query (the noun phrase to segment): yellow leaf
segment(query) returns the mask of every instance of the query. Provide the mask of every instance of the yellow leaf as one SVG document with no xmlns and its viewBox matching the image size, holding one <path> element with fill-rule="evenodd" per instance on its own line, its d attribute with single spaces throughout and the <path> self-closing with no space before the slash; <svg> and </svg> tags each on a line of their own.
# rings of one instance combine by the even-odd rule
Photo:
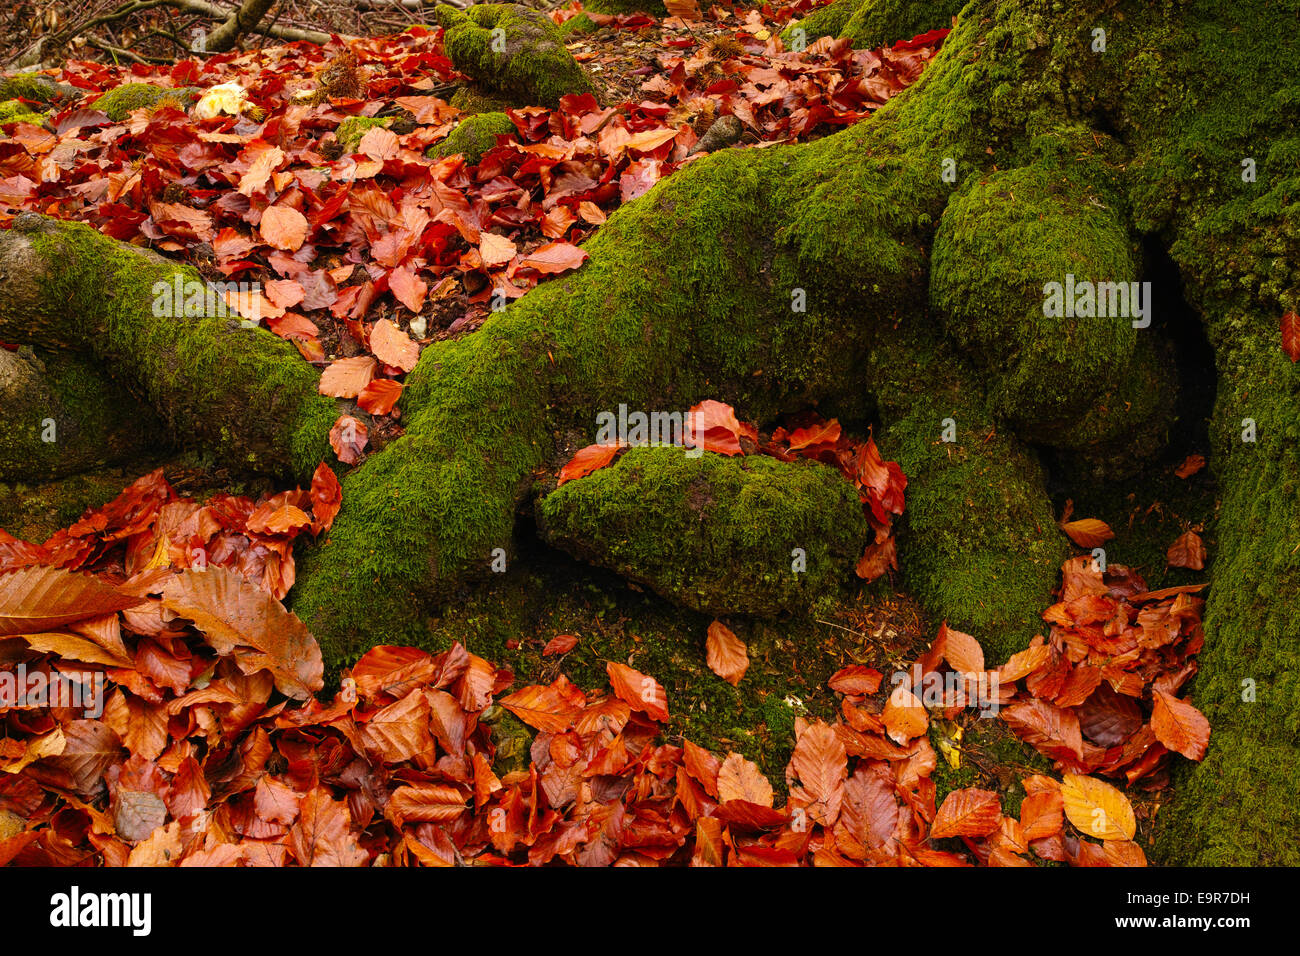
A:
<svg viewBox="0 0 1300 956">
<path fill-rule="evenodd" d="M 1062 794 L 1066 815 L 1072 824 L 1084 834 L 1104 840 L 1132 840 L 1136 830 L 1135 816 L 1128 798 L 1113 786 L 1095 778 L 1066 773 L 1063 777 Z"/>
</svg>

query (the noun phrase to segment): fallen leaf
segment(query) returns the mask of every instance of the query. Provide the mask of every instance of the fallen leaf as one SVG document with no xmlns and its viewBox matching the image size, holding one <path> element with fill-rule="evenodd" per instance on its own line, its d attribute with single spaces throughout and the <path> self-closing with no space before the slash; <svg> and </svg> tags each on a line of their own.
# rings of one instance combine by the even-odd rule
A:
<svg viewBox="0 0 1300 956">
<path fill-rule="evenodd" d="M 749 665 L 746 645 L 733 632 L 720 622 L 715 620 L 709 625 L 706 642 L 707 665 L 715 674 L 734 686 L 738 685 Z"/>
<path fill-rule="evenodd" d="M 1085 835 L 1104 840 L 1132 840 L 1136 830 L 1136 821 L 1130 801 L 1122 792 L 1105 782 L 1092 777 L 1065 773 L 1061 789 L 1065 813 L 1070 822 Z"/>
</svg>

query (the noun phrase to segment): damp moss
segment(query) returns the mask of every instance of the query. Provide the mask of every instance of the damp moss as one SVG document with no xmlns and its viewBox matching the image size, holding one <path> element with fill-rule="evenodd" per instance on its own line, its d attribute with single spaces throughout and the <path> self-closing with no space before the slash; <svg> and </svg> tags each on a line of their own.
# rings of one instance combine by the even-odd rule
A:
<svg viewBox="0 0 1300 956">
<path fill-rule="evenodd" d="M 565 47 L 558 27 L 544 14 L 518 4 L 474 4 L 463 12 L 446 4 L 437 7 L 434 12 L 445 30 L 444 47 L 457 69 L 521 105 L 557 106 L 560 98 L 568 94 L 596 93 L 595 88 L 581 67 Z"/>
<path fill-rule="evenodd" d="M 158 292 L 173 289 L 175 281 L 203 283 L 196 271 L 112 240 L 83 224 L 54 221 L 30 214 L 18 217 L 5 237 L 4 256 L 24 260 L 32 271 L 4 279 L 26 306 L 20 322 L 0 311 L 0 331 L 7 339 L 89 349 L 99 363 L 111 368 L 158 412 L 167 431 L 181 443 L 206 446 L 237 467 L 286 474 L 304 481 L 329 451 L 328 434 L 338 414 L 334 402 L 317 394 L 318 375 L 290 345 L 262 328 L 246 328 L 235 314 L 177 318 L 155 312 Z"/>
<path fill-rule="evenodd" d="M 340 122 L 335 132 L 335 136 L 338 142 L 349 152 L 355 151 L 366 132 L 377 127 L 388 128 L 392 118 L 379 117 L 351 116 Z"/>
<path fill-rule="evenodd" d="M 930 301 L 959 347 L 978 362 L 986 380 L 992 410 L 1027 436 L 1050 440 L 1058 430 L 1073 423 L 1130 362 L 1139 334 L 1130 315 L 1066 316 L 1065 297 L 1074 298 L 1074 289 L 1097 290 L 1097 312 L 1118 306 L 1138 277 L 1132 242 L 1112 197 L 1089 182 L 1081 164 L 1054 166 L 1043 163 L 972 178 L 948 206 L 934 242 Z M 1060 294 L 1053 311 L 1048 289 L 1054 282 Z M 1109 283 L 1114 296 L 1103 297 L 1102 283 Z"/>
<path fill-rule="evenodd" d="M 429 148 L 426 154 L 431 158 L 437 159 L 456 154 L 464 156 L 466 163 L 472 165 L 477 163 L 484 153 L 496 145 L 498 136 L 513 136 L 517 131 L 513 122 L 505 112 L 487 112 L 470 116 L 462 120 L 445 139 Z"/>
<path fill-rule="evenodd" d="M 705 613 L 783 616 L 823 609 L 842 591 L 867 540 L 867 526 L 855 488 L 833 468 L 812 462 L 785 463 L 766 456 L 729 457 L 706 451 L 694 459 L 678 448 L 636 448 L 624 453 L 615 464 L 564 485 L 540 500 L 536 510 L 543 539 L 585 560 L 613 570 L 675 602 Z"/>
<path fill-rule="evenodd" d="M 170 102 L 184 111 L 198 99 L 199 91 L 192 88 L 168 88 L 145 83 L 127 83 L 106 92 L 91 101 L 90 108 L 101 111 L 112 120 L 121 122 L 137 109 L 153 109 Z"/>
<path fill-rule="evenodd" d="M 0 101 L 18 99 L 30 102 L 48 103 L 66 93 L 75 92 L 74 88 L 61 85 L 48 75 L 36 72 L 26 72 L 0 78 Z"/>
<path fill-rule="evenodd" d="M 846 0 L 833 0 L 785 29 L 781 36 L 788 48 L 794 42 L 797 30 L 802 30 L 804 39 L 810 44 L 821 37 L 848 37 L 856 49 L 870 49 L 904 40 L 933 29 L 948 27 L 952 18 L 966 5 L 966 0 Z"/>
<path fill-rule="evenodd" d="M 46 481 L 135 456 L 158 443 L 162 437 L 159 422 L 151 410 L 134 401 L 120 386 L 105 377 L 90 360 L 67 353 L 34 353 L 26 348 L 17 353 L 0 352 L 0 433 L 8 437 L 0 451 L 0 480 Z"/>
<path fill-rule="evenodd" d="M 0 103 L 0 125 L 21 122 L 37 125 L 42 125 L 45 121 L 47 116 L 43 113 L 33 112 L 29 106 L 15 99 L 11 99 Z"/>
</svg>

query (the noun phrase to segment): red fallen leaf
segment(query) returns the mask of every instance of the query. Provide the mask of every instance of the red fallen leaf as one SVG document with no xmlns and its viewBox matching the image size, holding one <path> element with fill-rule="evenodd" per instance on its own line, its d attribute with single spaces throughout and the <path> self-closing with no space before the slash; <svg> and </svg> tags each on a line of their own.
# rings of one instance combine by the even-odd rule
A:
<svg viewBox="0 0 1300 956">
<path fill-rule="evenodd" d="M 685 20 L 700 20 L 702 16 L 698 0 L 665 0 L 665 7 L 669 16 L 680 17 Z"/>
<path fill-rule="evenodd" d="M 342 494 L 341 486 L 332 469 L 323 462 L 318 465 L 313 475 L 310 490 L 310 495 L 313 519 L 312 524 L 313 533 L 318 534 L 322 531 L 329 529 L 341 506 Z"/>
<path fill-rule="evenodd" d="M 374 355 L 387 365 L 409 372 L 414 369 L 419 357 L 419 346 L 391 320 L 382 319 L 375 323 L 370 333 L 370 348 Z"/>
<path fill-rule="evenodd" d="M 1000 798 L 997 793 L 976 788 L 967 788 L 950 792 L 937 812 L 930 830 L 930 839 L 959 836 L 976 837 L 985 836 L 998 829 L 1001 818 Z"/>
<path fill-rule="evenodd" d="M 605 223 L 607 218 L 604 212 L 595 203 L 585 200 L 579 203 L 578 210 L 579 214 L 584 221 L 592 225 L 601 225 Z"/>
<path fill-rule="evenodd" d="M 404 385 L 391 379 L 375 379 L 368 383 L 362 390 L 357 399 L 358 406 L 369 414 L 376 416 L 381 415 L 386 415 L 392 412 L 404 389 Z"/>
<path fill-rule="evenodd" d="M 259 226 L 259 232 L 266 241 L 275 248 L 293 252 L 301 248 L 307 236 L 309 225 L 303 214 L 289 206 L 274 205 L 264 210 Z"/>
<path fill-rule="evenodd" d="M 607 673 L 612 687 L 617 697 L 629 705 L 632 709 L 644 712 L 653 720 L 664 722 L 669 719 L 669 713 L 666 694 L 663 688 L 655 679 L 621 663 L 611 661 L 607 663 Z"/>
<path fill-rule="evenodd" d="M 883 460 L 873 438 L 869 436 L 858 448 L 855 458 L 856 479 L 859 486 L 868 492 L 868 498 L 872 513 L 878 522 L 888 525 L 888 514 L 902 514 L 904 507 L 904 494 L 907 484 L 907 479 L 897 462 Z"/>
<path fill-rule="evenodd" d="M 1060 525 L 1062 531 L 1078 546 L 1087 549 L 1095 548 L 1116 536 L 1106 523 L 1098 519 L 1081 519 L 1064 523 Z"/>
<path fill-rule="evenodd" d="M 270 280 L 264 283 L 266 297 L 276 306 L 283 309 L 288 309 L 302 302 L 305 297 L 305 292 L 301 284 L 295 280 L 287 279 L 283 280 Z M 314 325 L 312 334 L 317 334 Z"/>
<path fill-rule="evenodd" d="M 881 716 L 890 738 L 900 745 L 906 745 L 909 741 L 925 732 L 928 726 L 928 716 L 922 703 L 905 685 L 899 685 L 892 691 Z"/>
<path fill-rule="evenodd" d="M 767 808 L 772 807 L 774 796 L 771 784 L 756 765 L 739 754 L 730 752 L 719 768 L 717 778 L 717 793 L 720 802 L 741 801 Z"/>
<path fill-rule="evenodd" d="M 841 427 L 837 419 L 833 419 L 816 425 L 796 429 L 790 436 L 788 444 L 789 450 L 794 451 L 822 444 L 834 445 L 839 439 L 841 435 Z"/>
<path fill-rule="evenodd" d="M 1191 454 L 1174 470 L 1177 477 L 1185 479 L 1195 474 L 1204 468 L 1206 464 L 1206 460 L 1201 454 Z"/>
<path fill-rule="evenodd" d="M 342 415 L 330 431 L 330 443 L 340 461 L 346 464 L 353 464 L 357 462 L 368 442 L 368 430 L 364 424 L 352 416 Z"/>
<path fill-rule="evenodd" d="M 860 665 L 850 665 L 834 673 L 829 679 L 828 684 L 833 690 L 849 695 L 871 695 L 877 691 L 883 678 L 882 672 Z"/>
<path fill-rule="evenodd" d="M 1193 531 L 1189 530 L 1179 537 L 1169 548 L 1167 552 L 1167 562 L 1169 566 L 1197 570 L 1203 570 L 1207 553 L 1201 538 Z"/>
<path fill-rule="evenodd" d="M 945 621 L 941 626 L 938 637 L 942 644 L 943 657 L 954 670 L 970 674 L 982 674 L 985 668 L 985 664 L 983 648 L 975 638 L 970 635 L 948 627 Z"/>
<path fill-rule="evenodd" d="M 425 754 L 433 756 L 434 740 L 430 730 L 431 707 L 427 698 L 418 688 L 371 715 L 359 729 L 366 752 L 386 764 L 397 764 Z"/>
<path fill-rule="evenodd" d="M 263 669 L 269 670 L 278 689 L 287 696 L 303 700 L 323 686 L 323 665 L 319 646 L 304 624 L 273 597 L 249 582 L 242 574 L 217 566 L 210 566 L 204 571 L 185 570 L 169 579 L 162 591 L 161 604 L 175 614 L 193 622 L 218 654 L 235 657 L 237 664 L 244 673 L 251 674 Z M 236 649 L 252 652 L 236 654 Z"/>
<path fill-rule="evenodd" d="M 1059 789 L 1028 794 L 1021 805 L 1020 821 L 1024 829 L 1025 839 L 1031 841 L 1054 835 L 1062 829 L 1064 818 L 1064 803 Z"/>
<path fill-rule="evenodd" d="M 562 273 L 580 267 L 586 260 L 589 254 L 572 244 L 561 242 L 549 242 L 520 258 L 520 265 L 549 275 Z"/>
<path fill-rule="evenodd" d="M 551 686 L 531 684 L 497 702 L 526 724 L 544 732 L 558 734 L 566 732 L 572 724 L 577 710 Z"/>
<path fill-rule="evenodd" d="M 709 625 L 706 643 L 707 664 L 714 673 L 734 686 L 738 685 L 749 665 L 746 645 L 733 632 L 720 622 L 715 620 Z"/>
<path fill-rule="evenodd" d="M 284 535 L 293 533 L 310 524 L 312 519 L 301 509 L 289 504 L 273 505 L 269 501 L 258 506 L 246 521 L 246 530 L 255 534 Z"/>
<path fill-rule="evenodd" d="M 569 634 L 562 634 L 555 637 L 547 643 L 542 652 L 543 657 L 566 653 L 574 648 L 578 644 L 578 639 L 575 635 Z"/>
<path fill-rule="evenodd" d="M 356 152 L 376 160 L 383 161 L 396 158 L 400 150 L 399 138 L 391 131 L 381 126 L 375 126 L 365 132 L 358 144 Z"/>
<path fill-rule="evenodd" d="M 356 398 L 371 382 L 375 375 L 376 361 L 372 356 L 363 355 L 334 361 L 322 372 L 318 387 L 319 393 L 330 397 L 343 398 Z"/>
<path fill-rule="evenodd" d="M 306 866 L 364 866 L 370 857 L 360 846 L 352 829 L 352 820 L 347 801 L 333 799 L 325 787 L 317 786 L 301 800 L 299 821 L 289 831 L 289 844 L 300 864 Z"/>
<path fill-rule="evenodd" d="M 402 305 L 418 315 L 423 307 L 428 293 L 428 284 L 418 277 L 409 265 L 403 265 L 391 271 L 388 276 L 389 289 Z"/>
<path fill-rule="evenodd" d="M 1171 750 L 1179 753 L 1191 760 L 1202 760 L 1206 752 L 1211 730 L 1209 722 L 1197 708 L 1190 704 L 1158 689 L 1153 689 L 1153 699 L 1154 705 L 1151 718 L 1151 726 L 1158 740 Z"/>
<path fill-rule="evenodd" d="M 1045 644 L 1039 644 L 1028 648 L 1013 655 L 999 671 L 999 679 L 1004 682 L 1011 683 L 1037 671 L 1051 659 L 1051 648 Z"/>
<path fill-rule="evenodd" d="M 848 774 L 848 755 L 843 741 L 830 725 L 819 721 L 806 729 L 798 738 L 791 760 L 791 765 L 808 795 L 813 798 L 814 804 L 809 809 L 814 820 L 828 826 L 838 818 L 844 794 L 844 787 Z"/>
<path fill-rule="evenodd" d="M 898 570 L 896 539 L 891 534 L 875 541 L 867 547 L 855 566 L 855 574 L 860 578 L 867 581 L 874 581 L 891 569 Z"/>
<path fill-rule="evenodd" d="M 139 605 L 143 599 L 120 593 L 94 577 L 56 568 L 30 567 L 0 575 L 0 636 L 50 631 L 76 622 L 99 617 Z"/>
<path fill-rule="evenodd" d="M 1281 318 L 1281 340 L 1282 348 L 1293 363 L 1300 360 L 1300 315 L 1293 311 L 1287 311 Z"/>
<path fill-rule="evenodd" d="M 712 400 L 706 400 L 688 410 L 687 433 L 689 437 L 688 446 L 727 455 L 743 455 L 740 439 L 742 428 L 731 406 Z"/>
<path fill-rule="evenodd" d="M 583 477 L 594 471 L 607 466 L 626 445 L 618 444 L 592 444 L 578 451 L 560 471 L 557 487 L 569 481 Z"/>
</svg>

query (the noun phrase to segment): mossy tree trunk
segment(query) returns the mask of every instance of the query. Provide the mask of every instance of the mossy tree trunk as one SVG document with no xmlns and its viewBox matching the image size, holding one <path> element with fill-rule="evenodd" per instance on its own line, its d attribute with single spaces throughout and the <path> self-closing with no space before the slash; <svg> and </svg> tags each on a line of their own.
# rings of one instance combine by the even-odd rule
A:
<svg viewBox="0 0 1300 956">
<path fill-rule="evenodd" d="M 1065 279 L 1125 283 L 1142 278 L 1142 239 L 1167 249 L 1216 352 L 1218 379 L 1211 463 L 1224 488 L 1196 700 L 1215 725 L 1207 761 L 1189 772 L 1159 817 L 1161 858 L 1194 863 L 1298 862 L 1300 822 L 1292 806 L 1300 712 L 1295 595 L 1300 592 L 1300 371 L 1279 350 L 1277 320 L 1300 291 L 1300 139 L 1291 121 L 1300 93 L 1294 73 L 1300 3 L 1259 0 L 1115 0 L 1095 6 L 1040 0 L 971 0 L 941 53 L 917 82 L 868 121 L 811 145 L 711 154 L 618 211 L 586 247 L 591 259 L 580 271 L 532 291 L 469 338 L 429 346 L 407 383 L 405 435 L 345 477 L 343 509 L 327 541 L 305 555 L 293 601 L 337 667 L 373 644 L 427 641 L 429 614 L 511 551 L 517 519 L 574 436 L 593 437 L 597 413 L 619 407 L 680 410 L 708 397 L 732 402 L 744 418 L 762 421 L 811 405 L 850 420 L 878 419 L 880 446 L 911 478 L 899 547 L 905 581 L 930 608 L 1004 657 L 1036 630 L 1062 556 L 1037 450 L 1056 447 L 1082 463 L 1130 446 L 1158 450 L 1176 386 L 1154 331 L 1127 317 L 1045 316 L 1044 284 Z M 102 319 L 86 349 L 120 367 L 172 426 L 233 452 L 223 429 L 258 420 L 256 465 L 301 473 L 314 455 L 323 457 L 330 410 L 310 397 L 287 363 L 294 357 L 265 335 L 217 336 L 216 326 L 153 326 L 122 284 L 112 307 L 85 306 Z M 74 251 L 0 302 L 0 338 L 11 338 L 38 301 L 37 345 L 78 345 L 50 296 L 82 296 L 106 275 Z M 900 39 L 949 16 L 945 4 L 860 2 L 853 17 L 897 7 Z M 268 392 L 258 375 L 230 382 L 208 350 L 235 347 L 242 363 L 270 362 L 280 386 Z M 192 333 L 203 347 L 194 355 L 174 347 Z M 50 226 L 51 243 L 82 234 Z M 176 393 L 180 387 L 208 396 L 204 405 Z"/>
</svg>

